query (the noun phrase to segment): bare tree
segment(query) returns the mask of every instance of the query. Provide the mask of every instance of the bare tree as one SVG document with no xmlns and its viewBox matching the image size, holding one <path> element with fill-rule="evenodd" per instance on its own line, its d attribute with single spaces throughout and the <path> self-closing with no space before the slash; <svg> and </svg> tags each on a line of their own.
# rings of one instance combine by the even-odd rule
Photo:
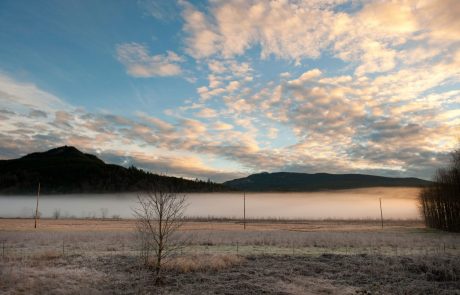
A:
<svg viewBox="0 0 460 295">
<path fill-rule="evenodd" d="M 159 285 L 162 266 L 166 262 L 168 258 L 178 250 L 180 246 L 174 238 L 175 232 L 182 226 L 184 214 L 187 205 L 185 195 L 180 195 L 169 188 L 159 186 L 155 186 L 144 193 L 138 195 L 138 200 L 139 206 L 134 209 L 134 214 L 137 219 L 137 229 L 141 239 L 141 254 L 144 258 L 144 263 L 148 263 L 150 250 L 152 253 L 155 269 L 155 283 Z"/>
<path fill-rule="evenodd" d="M 450 164 L 447 168 L 437 170 L 432 184 L 422 190 L 419 196 L 421 210 L 427 226 L 448 231 L 460 232 L 460 148 L 451 153 L 452 156 Z"/>
</svg>

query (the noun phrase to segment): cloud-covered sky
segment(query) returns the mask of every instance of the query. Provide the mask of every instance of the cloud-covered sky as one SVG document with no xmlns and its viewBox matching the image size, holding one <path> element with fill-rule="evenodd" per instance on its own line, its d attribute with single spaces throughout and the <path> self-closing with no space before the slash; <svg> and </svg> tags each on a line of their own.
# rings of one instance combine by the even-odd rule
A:
<svg viewBox="0 0 460 295">
<path fill-rule="evenodd" d="M 369 173 L 378 175 L 430 177 L 435 168 L 443 164 L 449 151 L 456 147 L 460 136 L 460 0 L 359 1 L 355 0 L 247 0 L 173 1 L 151 0 L 125 1 L 28 1 L 2 0 L 0 4 L 0 159 L 9 159 L 63 145 L 72 145 L 84 151 L 97 154 L 107 162 L 125 165 L 134 165 L 157 173 L 222 181 L 261 171 L 278 171 L 348 173 Z"/>
</svg>

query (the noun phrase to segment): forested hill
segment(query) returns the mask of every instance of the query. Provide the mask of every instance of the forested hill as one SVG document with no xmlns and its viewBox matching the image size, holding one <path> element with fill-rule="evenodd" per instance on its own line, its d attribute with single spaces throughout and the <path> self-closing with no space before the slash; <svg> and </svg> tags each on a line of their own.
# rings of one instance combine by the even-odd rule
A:
<svg viewBox="0 0 460 295">
<path fill-rule="evenodd" d="M 394 178 L 360 174 L 335 174 L 319 173 L 315 174 L 299 173 L 291 173 L 285 172 L 269 173 L 265 173 L 254 174 L 247 177 L 224 182 L 224 185 L 238 190 L 253 191 L 310 191 L 323 190 L 346 189 L 372 187 L 417 187 L 429 185 L 431 183 L 428 181 L 416 178 Z"/>
<path fill-rule="evenodd" d="M 189 180 L 181 178 L 165 176 L 149 173 L 134 167 L 126 168 L 121 166 L 105 163 L 94 155 L 83 153 L 74 147 L 66 146 L 39 153 L 33 153 L 18 159 L 8 160 L 0 160 L 0 194 L 31 194 L 37 191 L 38 182 L 41 182 L 41 192 L 45 194 L 70 193 L 94 193 L 127 192 L 141 191 L 147 184 L 158 183 L 175 189 L 181 192 L 204 192 L 223 191 L 230 190 L 221 184 L 210 182 Z"/>
</svg>

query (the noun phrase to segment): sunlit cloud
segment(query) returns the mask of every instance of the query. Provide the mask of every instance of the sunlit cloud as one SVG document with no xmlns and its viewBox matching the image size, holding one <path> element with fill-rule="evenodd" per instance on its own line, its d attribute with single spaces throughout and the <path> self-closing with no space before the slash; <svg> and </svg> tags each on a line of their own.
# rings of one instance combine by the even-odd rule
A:
<svg viewBox="0 0 460 295">
<path fill-rule="evenodd" d="M 104 80 L 96 80 L 98 98 L 112 87 L 117 89 L 99 101 L 87 98 L 73 87 L 74 94 L 20 72 L 4 71 L 0 73 L 0 158 L 10 158 L 68 143 L 89 152 L 98 150 L 103 159 L 118 164 L 130 163 L 152 171 L 192 178 L 223 180 L 259 171 L 281 171 L 347 173 L 371 173 L 389 176 L 415 176 L 429 178 L 435 167 L 441 165 L 460 138 L 460 4 L 457 0 L 357 1 L 340 0 L 296 1 L 229 0 L 193 3 L 186 1 L 165 5 L 157 1 L 140 1 L 138 5 L 152 25 L 141 34 L 124 35 L 108 45 L 112 52 L 108 59 L 114 63 L 111 71 L 120 70 L 113 76 L 122 77 L 108 87 Z M 127 84 L 135 93 L 124 92 Z M 159 79 L 175 76 L 183 79 Z"/>
<path fill-rule="evenodd" d="M 168 51 L 166 54 L 150 55 L 148 50 L 144 45 L 136 43 L 128 43 L 126 44 L 121 44 L 117 46 L 117 59 L 126 67 L 127 73 L 135 77 L 140 77 L 144 78 L 160 76 L 175 76 L 181 74 L 182 70 L 179 64 L 184 59 L 172 51 Z"/>
</svg>

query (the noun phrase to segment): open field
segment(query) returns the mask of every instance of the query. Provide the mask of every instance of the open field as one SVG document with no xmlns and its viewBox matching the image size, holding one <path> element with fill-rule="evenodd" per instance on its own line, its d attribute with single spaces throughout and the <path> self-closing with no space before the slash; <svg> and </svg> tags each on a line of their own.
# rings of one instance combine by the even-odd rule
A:
<svg viewBox="0 0 460 295">
<path fill-rule="evenodd" d="M 336 219 L 317 220 L 271 219 L 247 219 L 246 227 L 246 231 L 276 230 L 315 231 L 370 231 L 380 230 L 381 226 L 380 220 L 359 219 L 355 220 L 348 219 L 344 220 Z M 91 219 L 39 219 L 39 231 L 106 231 L 126 232 L 135 231 L 135 219 L 99 219 L 93 218 Z M 243 229 L 243 220 L 239 220 L 223 218 L 189 218 L 181 229 L 185 231 L 204 230 L 208 230 L 239 231 Z M 34 226 L 34 219 L 18 218 L 0 218 L 0 231 L 30 231 Z M 395 220 L 384 220 L 384 230 L 394 230 L 407 228 L 414 229 L 424 229 L 425 227 L 421 220 Z"/>
<path fill-rule="evenodd" d="M 381 230 L 379 220 L 336 220 L 308 221 L 252 220 L 244 231 L 240 221 L 218 220 L 200 221 L 196 220 L 187 222 L 177 237 L 186 245 L 170 262 L 165 272 L 165 281 L 163 287 L 154 287 L 152 280 L 152 272 L 141 267 L 133 220 L 94 220 L 48 219 L 40 220 L 39 229 L 34 230 L 32 219 L 0 219 L 1 262 L 0 267 L 0 293 L 13 294 L 235 294 L 460 294 L 460 235 L 428 230 L 418 221 L 385 221 L 385 227 Z"/>
</svg>

